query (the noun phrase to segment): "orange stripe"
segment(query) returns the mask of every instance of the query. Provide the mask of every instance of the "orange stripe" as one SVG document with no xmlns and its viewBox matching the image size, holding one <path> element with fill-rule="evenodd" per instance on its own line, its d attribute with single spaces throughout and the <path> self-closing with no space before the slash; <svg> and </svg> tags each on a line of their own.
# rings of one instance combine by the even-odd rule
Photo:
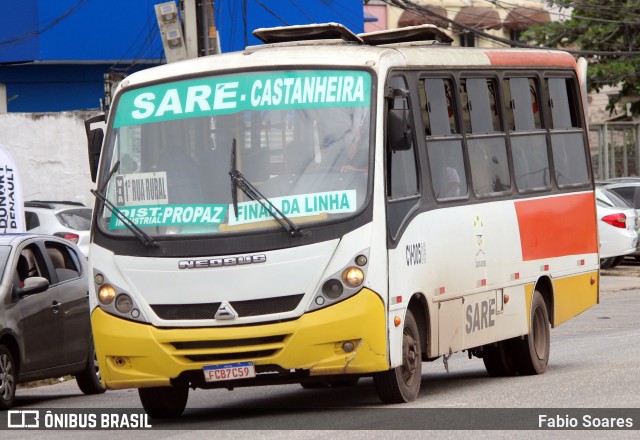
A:
<svg viewBox="0 0 640 440">
<path fill-rule="evenodd" d="M 576 68 L 576 62 L 572 55 L 564 52 L 524 51 L 520 52 L 507 50 L 508 51 L 486 51 L 486 54 L 490 60 L 491 64 L 497 66 L 559 66 Z"/>
<path fill-rule="evenodd" d="M 519 226 L 523 261 L 527 261 L 569 255 L 597 253 L 598 249 L 595 202 L 593 193 L 583 193 L 514 202 Z"/>
</svg>

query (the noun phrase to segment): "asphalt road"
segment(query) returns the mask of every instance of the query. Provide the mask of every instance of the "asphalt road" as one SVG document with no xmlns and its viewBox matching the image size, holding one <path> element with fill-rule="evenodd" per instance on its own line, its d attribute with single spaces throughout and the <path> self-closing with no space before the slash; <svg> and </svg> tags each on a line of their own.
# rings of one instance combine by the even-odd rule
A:
<svg viewBox="0 0 640 440">
<path fill-rule="evenodd" d="M 640 377 L 638 366 L 640 358 L 640 264 L 634 263 L 603 272 L 600 304 L 551 331 L 552 348 L 548 371 L 544 375 L 504 378 L 492 378 L 487 375 L 481 360 L 467 358 L 466 353 L 455 353 L 449 361 L 449 373 L 445 370 L 442 360 L 423 364 L 422 390 L 416 402 L 391 407 L 380 405 L 371 379 L 362 379 L 356 387 L 308 390 L 295 385 L 237 389 L 233 390 L 191 391 L 186 411 L 181 419 L 153 425 L 167 430 L 125 431 L 128 438 L 209 438 L 215 429 L 217 438 L 300 438 L 400 438 L 400 434 L 414 426 L 410 423 L 404 427 L 398 420 L 411 414 L 434 415 L 428 412 L 440 408 L 451 409 L 448 415 L 468 417 L 464 410 L 478 408 L 551 408 L 624 408 L 632 408 L 637 415 L 640 407 Z M 136 390 L 109 391 L 101 396 L 83 396 L 73 380 L 57 384 L 30 389 L 19 389 L 16 398 L 16 409 L 97 409 L 133 408 L 142 411 Z M 46 431 L 17 432 L 13 431 L 11 439 L 44 437 L 54 434 Z M 509 431 L 474 431 L 474 437 L 486 438 L 509 437 Z M 629 431 L 599 431 L 597 438 L 632 438 Z M 436 431 L 437 438 L 458 438 L 471 431 Z M 585 431 L 571 432 L 564 431 L 558 438 L 584 438 Z M 88 431 L 72 431 L 64 435 L 69 438 L 85 438 Z M 107 437 L 111 431 L 93 431 L 90 436 Z M 535 436 L 561 433 L 545 431 L 527 432 Z M 385 429 L 388 424 L 388 431 L 363 431 L 369 427 Z M 635 421 L 635 429 L 640 428 L 640 416 Z M 346 435 L 344 429 L 355 429 Z"/>
</svg>

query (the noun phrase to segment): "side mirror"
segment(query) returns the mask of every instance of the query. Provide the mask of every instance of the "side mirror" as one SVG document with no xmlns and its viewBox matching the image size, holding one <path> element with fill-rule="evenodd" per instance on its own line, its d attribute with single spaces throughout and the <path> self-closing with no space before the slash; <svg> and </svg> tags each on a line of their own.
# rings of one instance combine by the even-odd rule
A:
<svg viewBox="0 0 640 440">
<path fill-rule="evenodd" d="M 46 291 L 49 287 L 49 282 L 46 278 L 40 277 L 29 277 L 24 280 L 24 286 L 17 289 L 17 293 L 18 297 L 23 297 L 29 295 L 40 293 Z"/>
<path fill-rule="evenodd" d="M 85 130 L 87 135 L 88 145 L 88 152 L 89 166 L 92 180 L 95 184 L 97 176 L 98 166 L 102 148 L 102 144 L 104 139 L 104 131 L 102 127 L 96 128 L 91 128 L 91 125 L 95 123 L 104 123 L 106 120 L 106 114 L 101 114 L 88 119 L 85 122 Z"/>
<path fill-rule="evenodd" d="M 387 138 L 389 147 L 393 151 L 403 151 L 411 149 L 412 143 L 412 132 L 409 123 L 409 109 L 389 109 L 387 117 Z"/>
</svg>

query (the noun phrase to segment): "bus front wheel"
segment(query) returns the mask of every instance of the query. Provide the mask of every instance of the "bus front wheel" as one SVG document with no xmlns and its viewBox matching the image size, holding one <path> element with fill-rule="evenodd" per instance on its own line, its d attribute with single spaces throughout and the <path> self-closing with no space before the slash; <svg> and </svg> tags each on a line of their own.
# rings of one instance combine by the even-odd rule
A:
<svg viewBox="0 0 640 440">
<path fill-rule="evenodd" d="M 412 401 L 416 399 L 420 390 L 422 366 L 420 336 L 417 324 L 410 310 L 407 310 L 404 323 L 403 334 L 402 365 L 387 371 L 375 374 L 374 377 L 374 383 L 379 397 L 383 403 L 403 403 Z"/>
<path fill-rule="evenodd" d="M 180 417 L 184 411 L 188 399 L 189 387 L 185 384 L 178 384 L 173 386 L 163 387 L 142 388 L 138 389 L 140 400 L 145 411 L 150 417 L 160 419 Z"/>
</svg>

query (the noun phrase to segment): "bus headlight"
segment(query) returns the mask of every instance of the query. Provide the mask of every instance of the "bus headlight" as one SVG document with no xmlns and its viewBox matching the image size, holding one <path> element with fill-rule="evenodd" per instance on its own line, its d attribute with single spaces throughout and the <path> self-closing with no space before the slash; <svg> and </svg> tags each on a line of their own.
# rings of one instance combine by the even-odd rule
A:
<svg viewBox="0 0 640 440">
<path fill-rule="evenodd" d="M 98 297 L 101 304 L 108 305 L 112 303 L 116 295 L 116 292 L 112 285 L 102 285 L 99 291 Z"/>
<path fill-rule="evenodd" d="M 336 279 L 331 279 L 326 281 L 322 287 L 322 291 L 324 295 L 331 299 L 335 299 L 339 298 L 342 294 L 344 290 L 342 283 Z"/>
<path fill-rule="evenodd" d="M 361 268 L 355 267 L 349 267 L 343 272 L 342 279 L 344 283 L 350 287 L 354 288 L 359 286 L 363 283 L 364 279 L 364 273 Z"/>
<path fill-rule="evenodd" d="M 116 297 L 115 307 L 117 311 L 123 314 L 127 314 L 131 312 L 133 308 L 133 302 L 130 296 L 126 294 L 121 294 Z"/>
<path fill-rule="evenodd" d="M 327 276 L 318 288 L 312 301 L 307 310 L 311 311 L 330 306 L 338 302 L 346 299 L 358 293 L 363 285 L 366 276 L 366 272 L 368 264 L 368 257 L 369 251 L 368 249 L 358 253 L 356 257 L 351 259 L 347 266 L 337 272 Z"/>
<path fill-rule="evenodd" d="M 147 318 L 138 303 L 134 294 L 120 287 L 109 280 L 101 273 L 94 270 L 94 286 L 98 300 L 97 305 L 104 311 L 112 315 L 131 320 L 141 322 L 148 322 Z"/>
</svg>

